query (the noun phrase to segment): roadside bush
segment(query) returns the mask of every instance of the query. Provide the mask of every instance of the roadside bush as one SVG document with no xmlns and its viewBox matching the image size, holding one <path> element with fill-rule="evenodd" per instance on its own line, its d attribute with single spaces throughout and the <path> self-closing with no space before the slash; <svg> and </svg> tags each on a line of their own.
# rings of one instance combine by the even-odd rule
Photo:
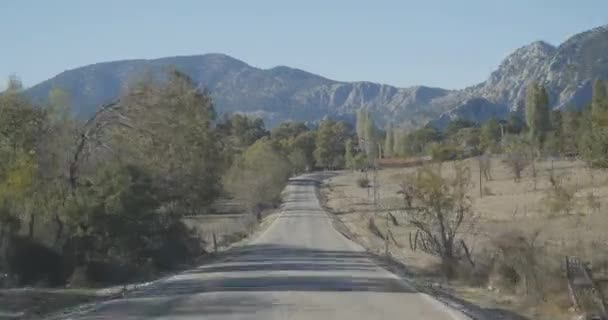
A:
<svg viewBox="0 0 608 320">
<path fill-rule="evenodd" d="M 368 178 L 364 177 L 361 177 L 356 180 L 356 182 L 358 187 L 363 188 L 369 188 L 370 186 L 370 181 Z"/>
<path fill-rule="evenodd" d="M 490 277 L 490 285 L 505 290 L 524 295 L 536 301 L 540 301 L 543 297 L 545 293 L 544 283 L 543 279 L 550 271 L 543 265 L 545 252 L 537 246 L 536 242 L 539 232 L 528 235 L 520 231 L 511 230 L 503 233 L 492 240 L 492 244 L 497 251 L 494 261 L 494 265 L 492 273 Z"/>
<path fill-rule="evenodd" d="M 97 260 L 89 261 L 85 267 L 85 271 L 87 280 L 92 283 L 105 285 L 125 283 L 134 279 L 138 274 L 136 266 L 123 262 L 111 259 L 105 260 Z"/>
<path fill-rule="evenodd" d="M 378 237 L 384 240 L 385 240 L 385 237 L 377 226 L 373 217 L 370 217 L 368 223 L 368 227 L 371 232 Z"/>
<path fill-rule="evenodd" d="M 181 221 L 175 221 L 170 225 L 162 235 L 161 240 L 157 242 L 159 246 L 153 249 L 150 255 L 155 267 L 161 270 L 170 270 L 180 266 L 194 262 L 194 259 L 204 253 L 201 240 Z"/>
<path fill-rule="evenodd" d="M 463 158 L 463 152 L 461 148 L 447 144 L 441 143 L 433 143 L 428 148 L 428 153 L 434 161 L 448 161 L 455 160 Z"/>
<path fill-rule="evenodd" d="M 27 238 L 15 236 L 9 240 L 10 245 L 7 249 L 7 262 L 9 269 L 9 274 L 16 277 L 19 285 L 32 285 L 42 283 L 53 286 L 63 285 L 73 270 L 73 266 L 67 264 L 61 255 L 55 251 L 41 244 Z"/>
<path fill-rule="evenodd" d="M 236 200 L 242 204 L 253 214 L 257 216 L 258 220 L 261 220 L 261 210 L 262 206 L 278 202 L 281 194 L 292 172 L 292 166 L 288 159 L 280 152 L 272 141 L 268 139 L 262 138 L 249 147 L 242 155 L 235 160 L 224 178 L 225 188 Z"/>
</svg>

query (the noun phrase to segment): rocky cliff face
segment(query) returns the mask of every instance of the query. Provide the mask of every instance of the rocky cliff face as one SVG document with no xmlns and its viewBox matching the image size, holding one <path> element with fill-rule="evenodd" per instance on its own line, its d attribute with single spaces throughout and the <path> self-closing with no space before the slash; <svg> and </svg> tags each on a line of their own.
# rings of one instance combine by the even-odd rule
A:
<svg viewBox="0 0 608 320">
<path fill-rule="evenodd" d="M 502 114 L 506 111 L 517 111 L 523 109 L 525 98 L 525 89 L 532 82 L 542 83 L 547 89 L 550 99 L 551 107 L 555 109 L 572 108 L 580 108 L 589 103 L 591 99 L 591 84 L 596 79 L 608 79 L 608 25 L 575 35 L 557 47 L 552 46 L 544 42 L 535 42 L 519 49 L 507 57 L 485 82 L 463 90 L 465 99 L 476 98 L 487 99 L 487 108 L 497 108 L 502 110 L 496 113 L 474 112 L 481 102 L 472 104 L 461 101 L 453 108 L 440 116 L 434 123 L 439 124 L 445 119 L 466 115 L 468 120 L 482 121 L 487 119 L 484 115 L 493 114 Z"/>
<path fill-rule="evenodd" d="M 300 70 L 287 67 L 277 67 L 265 70 L 256 68 L 236 59 L 220 54 L 165 58 L 153 60 L 136 60 L 101 63 L 83 67 L 65 72 L 28 90 L 28 94 L 38 101 L 43 102 L 51 88 L 58 87 L 69 92 L 73 100 L 75 114 L 82 118 L 92 115 L 100 105 L 118 97 L 132 83 L 148 77 L 161 78 L 164 71 L 174 68 L 186 73 L 199 85 L 210 90 L 219 113 L 236 112 L 251 114 L 261 117 L 271 126 L 285 120 L 316 121 L 326 116 L 349 120 L 353 119 L 355 111 L 362 107 L 369 108 L 379 124 L 391 122 L 405 126 L 420 126 L 430 121 L 439 127 L 448 120 L 460 117 L 480 122 L 492 117 L 499 117 L 523 107 L 526 87 L 533 82 L 541 82 L 547 87 L 552 108 L 581 107 L 590 101 L 592 81 L 597 78 L 608 79 L 608 27 L 604 26 L 575 35 L 557 47 L 540 41 L 522 47 L 507 57 L 485 82 L 462 90 L 447 90 L 422 86 L 403 88 L 368 82 L 338 82 Z"/>
</svg>

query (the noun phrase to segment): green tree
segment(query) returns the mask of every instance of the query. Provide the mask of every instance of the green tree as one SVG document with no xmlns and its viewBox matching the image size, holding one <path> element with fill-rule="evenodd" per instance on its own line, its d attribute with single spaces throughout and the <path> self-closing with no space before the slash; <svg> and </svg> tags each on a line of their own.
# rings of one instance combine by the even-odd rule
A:
<svg viewBox="0 0 608 320">
<path fill-rule="evenodd" d="M 517 112 L 515 111 L 511 111 L 508 116 L 507 119 L 506 129 L 507 133 L 512 134 L 518 134 L 522 132 L 525 128 L 526 125 L 522 119 L 521 115 Z"/>
<path fill-rule="evenodd" d="M 235 161 L 225 177 L 225 185 L 227 189 L 238 201 L 242 203 L 248 208 L 250 212 L 256 215 L 260 218 L 260 206 L 266 204 L 278 201 L 281 193 L 292 171 L 292 167 L 289 160 L 286 158 L 272 141 L 266 138 L 262 138 L 256 142 L 250 147 Z"/>
<path fill-rule="evenodd" d="M 529 136 L 538 153 L 542 148 L 546 138 L 546 134 L 550 129 L 549 104 L 548 96 L 544 87 L 539 84 L 533 84 L 527 87 L 526 102 L 526 122 L 529 129 Z"/>
<path fill-rule="evenodd" d="M 480 147 L 485 151 L 494 152 L 497 150 L 498 146 L 501 136 L 501 129 L 499 123 L 496 119 L 492 118 L 486 122 L 481 126 L 480 135 Z"/>
<path fill-rule="evenodd" d="M 355 153 L 354 146 L 352 140 L 353 139 L 347 139 L 345 143 L 345 153 L 344 157 L 346 166 L 349 169 L 354 170 L 354 165 Z"/>
<path fill-rule="evenodd" d="M 579 124 L 581 113 L 576 111 L 565 111 L 562 115 L 562 130 L 561 130 L 563 154 L 567 156 L 574 156 L 578 154 L 577 137 L 577 132 L 579 132 Z"/>
<path fill-rule="evenodd" d="M 306 170 L 308 171 L 313 169 L 315 161 L 314 153 L 316 146 L 315 142 L 316 138 L 316 132 L 312 131 L 305 131 L 296 136 L 293 140 L 290 147 L 293 153 L 296 150 L 300 150 L 304 158 Z"/>
<path fill-rule="evenodd" d="M 593 91 L 591 107 L 591 126 L 592 132 L 590 133 L 591 153 L 591 160 L 594 165 L 605 167 L 608 167 L 608 84 L 600 80 L 595 80 L 593 87 Z"/>
<path fill-rule="evenodd" d="M 316 163 L 319 167 L 327 169 L 334 169 L 344 167 L 345 142 L 349 136 L 349 130 L 344 122 L 338 122 L 331 120 L 325 120 L 321 122 L 316 134 L 316 148 L 314 152 Z"/>
</svg>

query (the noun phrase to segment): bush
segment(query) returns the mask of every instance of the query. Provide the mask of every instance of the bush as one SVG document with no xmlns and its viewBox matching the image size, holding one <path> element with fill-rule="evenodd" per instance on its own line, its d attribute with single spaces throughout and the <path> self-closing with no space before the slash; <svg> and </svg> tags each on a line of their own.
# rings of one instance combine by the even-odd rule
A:
<svg viewBox="0 0 608 320">
<path fill-rule="evenodd" d="M 10 239 L 10 244 L 7 254 L 8 270 L 10 275 L 17 278 L 18 285 L 31 285 L 40 283 L 44 283 L 53 286 L 63 285 L 73 271 L 73 266 L 66 263 L 62 256 L 53 250 L 41 244 L 27 238 L 19 237 L 15 236 Z"/>
<path fill-rule="evenodd" d="M 384 240 L 385 240 L 385 237 L 375 223 L 375 221 L 373 217 L 370 217 L 368 223 L 368 227 L 371 232 L 378 237 Z"/>
<path fill-rule="evenodd" d="M 546 254 L 535 243 L 539 233 L 525 234 L 520 231 L 511 230 L 503 233 L 491 241 L 497 250 L 498 254 L 494 262 L 494 269 L 491 278 L 491 285 L 497 287 L 510 291 L 528 296 L 538 301 L 544 296 L 544 282 L 542 278 L 549 272 L 541 264 L 542 258 Z"/>
<path fill-rule="evenodd" d="M 464 155 L 463 151 L 461 148 L 446 144 L 435 143 L 429 146 L 428 152 L 434 161 L 449 161 L 453 160 L 462 159 Z"/>
<path fill-rule="evenodd" d="M 155 267 L 161 270 L 170 270 L 180 265 L 192 263 L 196 257 L 200 256 L 204 251 L 201 245 L 201 240 L 194 235 L 193 231 L 189 229 L 180 221 L 176 221 L 167 228 L 160 242 L 160 246 L 151 252 L 151 257 Z"/>
<path fill-rule="evenodd" d="M 98 284 L 108 285 L 111 284 L 118 284 L 128 282 L 134 279 L 138 273 L 136 266 L 115 260 L 108 259 L 106 260 L 94 260 L 88 262 L 85 268 L 86 277 L 88 281 Z"/>
<path fill-rule="evenodd" d="M 364 177 L 359 177 L 356 182 L 358 187 L 363 188 L 369 188 L 370 186 L 370 180 L 368 178 Z"/>
</svg>

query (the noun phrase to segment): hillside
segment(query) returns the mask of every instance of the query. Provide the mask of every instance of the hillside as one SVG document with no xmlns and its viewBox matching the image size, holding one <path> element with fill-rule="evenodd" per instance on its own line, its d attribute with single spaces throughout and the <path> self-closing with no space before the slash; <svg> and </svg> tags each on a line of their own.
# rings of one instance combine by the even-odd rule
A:
<svg viewBox="0 0 608 320">
<path fill-rule="evenodd" d="M 210 89 L 219 113 L 240 112 L 261 117 L 271 126 L 286 120 L 317 121 L 326 116 L 352 121 L 356 110 L 362 107 L 369 108 L 380 125 L 389 121 L 406 126 L 419 126 L 431 121 L 441 127 L 447 120 L 461 117 L 480 122 L 490 117 L 500 117 L 522 108 L 526 85 L 536 81 L 544 83 L 549 91 L 552 108 L 581 107 L 589 102 L 591 94 L 590 83 L 597 78 L 608 79 L 608 27 L 604 26 L 575 35 L 557 47 L 538 41 L 520 48 L 505 58 L 487 80 L 477 85 L 460 90 L 449 90 L 419 86 L 404 88 L 369 82 L 339 82 L 300 70 L 282 66 L 269 69 L 260 69 L 228 56 L 217 54 L 163 58 L 151 60 L 131 60 L 100 63 L 66 71 L 29 89 L 28 94 L 39 102 L 43 102 L 51 88 L 58 87 L 68 91 L 73 99 L 74 113 L 82 118 L 87 118 L 102 104 L 116 98 L 130 84 L 150 76 L 158 78 L 168 69 L 175 68 L 187 74 L 202 87 Z"/>
<path fill-rule="evenodd" d="M 206 54 L 206 55 L 166 58 L 151 60 L 135 60 L 101 63 L 66 71 L 49 80 L 30 88 L 27 93 L 39 102 L 43 102 L 51 88 L 57 87 L 68 91 L 73 99 L 74 113 L 83 119 L 92 115 L 100 105 L 117 97 L 131 84 L 147 77 L 160 77 L 164 71 L 174 68 L 186 73 L 197 83 L 211 92 L 219 113 L 238 112 L 260 116 L 270 125 L 287 120 L 317 121 L 327 115 L 339 118 L 351 119 L 354 111 L 363 106 L 369 108 L 378 116 L 385 119 L 431 119 L 437 112 L 427 113 L 426 106 L 434 104 L 435 100 L 446 95 L 449 91 L 435 88 L 417 87 L 402 89 L 386 85 L 368 82 L 357 82 L 351 83 L 334 81 L 304 71 L 283 66 L 265 70 L 256 68 L 234 58 L 220 54 Z"/>
</svg>

